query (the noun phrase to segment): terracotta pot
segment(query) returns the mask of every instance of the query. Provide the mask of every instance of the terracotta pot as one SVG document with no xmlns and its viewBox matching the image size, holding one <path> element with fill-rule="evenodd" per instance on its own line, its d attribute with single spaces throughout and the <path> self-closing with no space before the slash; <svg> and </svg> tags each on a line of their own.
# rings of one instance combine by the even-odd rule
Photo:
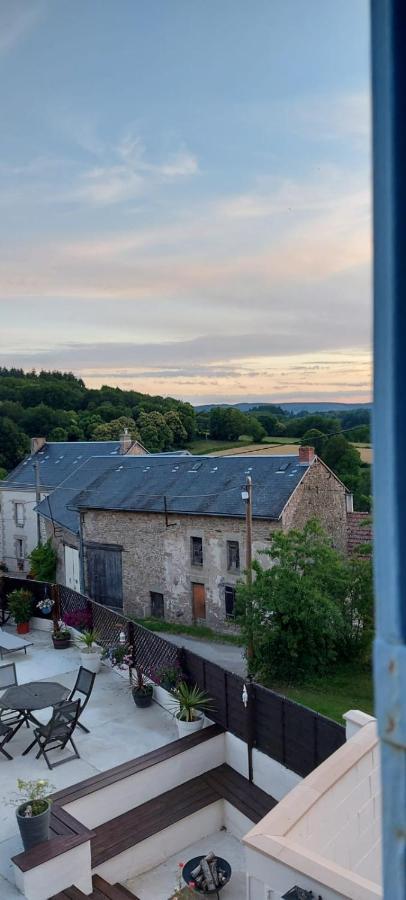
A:
<svg viewBox="0 0 406 900">
<path fill-rule="evenodd" d="M 17 633 L 20 634 L 25 634 L 29 633 L 30 628 L 29 626 L 29 622 L 26 622 L 22 623 L 18 623 L 17 626 Z"/>
</svg>

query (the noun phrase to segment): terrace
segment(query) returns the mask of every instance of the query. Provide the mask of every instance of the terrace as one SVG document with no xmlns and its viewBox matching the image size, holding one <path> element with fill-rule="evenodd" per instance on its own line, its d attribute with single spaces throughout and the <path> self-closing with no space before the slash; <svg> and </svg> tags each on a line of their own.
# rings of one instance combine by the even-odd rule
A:
<svg viewBox="0 0 406 900">
<path fill-rule="evenodd" d="M 75 900 L 85 897 L 115 900 L 167 900 L 187 894 L 174 894 L 180 862 L 213 851 L 231 864 L 233 880 L 220 891 L 225 900 L 244 900 L 247 894 L 256 898 L 257 879 L 250 866 L 251 846 L 242 842 L 268 821 L 267 816 L 296 786 L 306 788 L 308 774 L 317 772 L 319 764 L 346 751 L 344 728 L 252 682 L 247 693 L 242 679 L 186 650 L 180 654 L 185 675 L 208 691 L 214 702 L 212 718 L 201 731 L 179 739 L 168 694 L 155 685 L 153 705 L 139 710 L 133 703 L 126 674 L 103 665 L 82 720 L 91 732 L 74 731 L 80 758 L 49 772 L 43 760 L 20 755 L 32 738 L 24 726 L 7 746 L 15 759 L 0 761 L 0 787 L 4 800 L 0 825 L 0 896 L 38 900 Z M 160 661 L 174 659 L 174 646 L 94 602 L 61 587 L 58 601 L 64 609 L 86 604 L 105 646 L 117 640 L 117 629 L 126 630 L 138 661 L 146 673 L 154 673 Z M 17 778 L 48 778 L 54 786 L 50 840 L 22 853 L 13 808 L 5 804 L 14 792 Z M 71 689 L 80 664 L 79 651 L 74 645 L 62 651 L 53 650 L 49 632 L 32 630 L 33 645 L 26 656 L 14 654 L 19 683 L 56 681 Z M 271 866 L 258 890 L 273 890 L 274 870 Z M 297 867 L 297 884 L 307 875 L 306 869 Z M 356 716 L 346 730 L 363 727 Z M 44 710 L 38 717 L 47 722 L 52 710 Z M 327 892 L 327 899 L 344 896 Z"/>
<path fill-rule="evenodd" d="M 31 730 L 22 727 L 8 746 L 13 762 L 0 758 L 0 796 L 2 800 L 0 822 L 0 897 L 13 897 L 14 874 L 9 858 L 22 850 L 16 822 L 14 808 L 7 803 L 15 792 L 17 778 L 47 778 L 59 790 L 174 741 L 178 736 L 173 718 L 156 703 L 144 710 L 136 708 L 122 674 L 103 664 L 101 671 L 97 676 L 91 698 L 83 717 L 83 722 L 90 730 L 90 735 L 76 729 L 75 740 L 81 757 L 49 772 L 43 759 L 36 760 L 34 751 L 27 756 L 20 755 L 30 741 Z M 80 663 L 79 650 L 74 645 L 64 651 L 55 651 L 52 646 L 49 633 L 33 630 L 30 635 L 33 645 L 26 655 L 19 653 L 9 655 L 3 662 L 15 661 L 19 685 L 34 681 L 56 681 L 70 688 L 73 686 Z M 50 717 L 51 710 L 44 710 L 37 715 L 44 722 Z"/>
</svg>

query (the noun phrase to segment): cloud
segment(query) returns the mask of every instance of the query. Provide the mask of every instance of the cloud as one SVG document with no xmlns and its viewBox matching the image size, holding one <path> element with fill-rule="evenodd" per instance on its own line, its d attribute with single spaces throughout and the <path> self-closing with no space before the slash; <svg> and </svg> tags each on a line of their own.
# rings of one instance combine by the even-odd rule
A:
<svg viewBox="0 0 406 900">
<path fill-rule="evenodd" d="M 2 0 L 0 8 L 0 56 L 12 51 L 20 42 L 24 40 L 38 23 L 44 11 L 44 3 L 31 0 L 22 3 L 15 0 Z"/>
<path fill-rule="evenodd" d="M 102 154 L 106 157 L 110 157 L 110 161 L 88 169 L 81 174 L 78 186 L 73 192 L 72 199 L 78 199 L 97 206 L 102 206 L 120 203 L 139 197 L 148 188 L 197 174 L 199 170 L 196 157 L 183 147 L 161 162 L 155 164 L 147 160 L 145 147 L 137 136 L 127 135 L 119 144 Z"/>
</svg>

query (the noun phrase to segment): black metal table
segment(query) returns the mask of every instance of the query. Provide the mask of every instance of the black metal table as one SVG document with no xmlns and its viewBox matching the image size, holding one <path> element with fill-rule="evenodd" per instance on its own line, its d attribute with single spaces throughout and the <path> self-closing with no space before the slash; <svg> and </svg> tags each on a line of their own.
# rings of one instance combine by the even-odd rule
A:
<svg viewBox="0 0 406 900">
<path fill-rule="evenodd" d="M 41 723 L 32 715 L 33 711 L 51 707 L 67 698 L 70 689 L 56 682 L 33 682 L 25 684 L 12 686 L 6 689 L 0 698 L 0 708 L 14 710 L 24 713 L 27 719 L 37 725 Z"/>
</svg>

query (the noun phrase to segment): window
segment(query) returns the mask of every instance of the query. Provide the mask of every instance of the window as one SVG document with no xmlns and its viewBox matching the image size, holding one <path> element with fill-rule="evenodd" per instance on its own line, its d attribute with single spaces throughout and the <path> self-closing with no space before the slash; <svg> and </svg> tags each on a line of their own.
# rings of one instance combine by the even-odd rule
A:
<svg viewBox="0 0 406 900">
<path fill-rule="evenodd" d="M 236 590 L 234 586 L 226 585 L 225 588 L 225 606 L 226 618 L 230 619 L 234 618 L 235 614 L 235 610 Z"/>
<path fill-rule="evenodd" d="M 15 524 L 20 527 L 24 527 L 24 504 L 21 502 L 15 502 L 14 507 L 15 520 Z"/>
<path fill-rule="evenodd" d="M 23 539 L 19 538 L 17 538 L 15 542 L 16 556 L 17 559 L 24 559 L 24 543 Z"/>
<path fill-rule="evenodd" d="M 229 571 L 238 570 L 240 569 L 240 564 L 239 541 L 229 540 L 227 543 L 227 568 Z"/>
<path fill-rule="evenodd" d="M 191 537 L 191 561 L 192 565 L 197 566 L 203 566 L 203 543 L 202 538 L 198 537 Z"/>
<path fill-rule="evenodd" d="M 150 592 L 151 606 L 151 616 L 157 618 L 164 618 L 164 597 L 162 593 L 152 591 Z"/>
</svg>

